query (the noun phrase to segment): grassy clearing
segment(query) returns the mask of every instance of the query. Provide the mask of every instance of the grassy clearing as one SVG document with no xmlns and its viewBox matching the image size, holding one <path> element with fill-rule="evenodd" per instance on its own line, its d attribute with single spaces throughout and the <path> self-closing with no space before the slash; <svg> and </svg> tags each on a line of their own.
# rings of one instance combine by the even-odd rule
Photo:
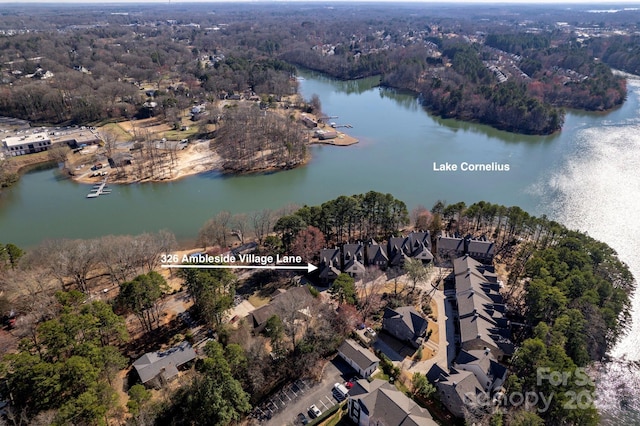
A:
<svg viewBox="0 0 640 426">
<path fill-rule="evenodd" d="M 196 134 L 198 130 L 197 126 L 189 126 L 189 129 L 184 131 L 178 130 L 173 130 L 167 131 L 163 133 L 163 137 L 169 140 L 176 141 L 189 138 Z"/>
<path fill-rule="evenodd" d="M 116 136 L 119 141 L 129 141 L 133 140 L 133 136 L 131 134 L 121 127 L 119 123 L 109 123 L 100 128 L 100 131 L 108 132 L 112 132 Z"/>
<path fill-rule="evenodd" d="M 248 300 L 254 307 L 258 308 L 265 305 L 269 303 L 270 299 L 271 298 L 259 296 L 257 293 L 252 295 L 248 298 Z"/>
</svg>

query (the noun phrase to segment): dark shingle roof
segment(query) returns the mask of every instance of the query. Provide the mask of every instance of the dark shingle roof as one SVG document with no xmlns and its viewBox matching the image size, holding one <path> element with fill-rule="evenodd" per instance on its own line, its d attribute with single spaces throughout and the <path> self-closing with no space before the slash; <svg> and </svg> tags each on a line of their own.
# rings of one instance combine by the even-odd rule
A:
<svg viewBox="0 0 640 426">
<path fill-rule="evenodd" d="M 412 306 L 406 306 L 393 309 L 389 308 L 386 308 L 384 314 L 384 318 L 400 318 L 404 323 L 408 329 L 412 331 L 414 335 L 421 335 L 426 329 L 428 324 L 426 319 L 421 316 Z"/>
<path fill-rule="evenodd" d="M 374 363 L 378 362 L 380 361 L 378 357 L 374 355 L 371 351 L 362 347 L 356 342 L 350 339 L 348 339 L 337 349 L 347 357 L 353 361 L 363 370 L 365 370 Z"/>
<path fill-rule="evenodd" d="M 367 380 L 360 379 L 349 394 L 352 399 L 356 396 L 352 393 L 357 387 L 361 391 L 366 388 L 371 389 L 368 393 L 359 393 L 361 402 L 366 408 L 370 420 L 375 418 L 382 424 L 388 425 L 409 426 L 433 426 L 437 425 L 432 418 L 429 412 L 418 405 L 388 382 L 378 379 L 373 380 L 371 383 L 363 384 L 360 383 Z"/>
</svg>

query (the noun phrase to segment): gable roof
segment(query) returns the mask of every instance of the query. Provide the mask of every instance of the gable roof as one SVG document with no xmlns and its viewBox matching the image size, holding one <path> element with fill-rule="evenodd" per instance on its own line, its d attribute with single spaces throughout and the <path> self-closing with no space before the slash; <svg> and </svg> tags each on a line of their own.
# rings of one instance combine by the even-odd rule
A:
<svg viewBox="0 0 640 426">
<path fill-rule="evenodd" d="M 464 253 L 464 240 L 461 238 L 454 238 L 443 236 L 439 236 L 437 242 L 437 247 L 438 251 L 452 251 L 458 253 Z"/>
<path fill-rule="evenodd" d="M 426 319 L 421 316 L 415 309 L 413 306 L 404 306 L 393 309 L 389 308 L 385 308 L 383 319 L 392 319 L 401 320 L 408 329 L 415 335 L 420 336 L 426 329 L 428 324 Z"/>
<path fill-rule="evenodd" d="M 357 381 L 349 394 L 351 399 L 361 394 L 360 400 L 361 406 L 368 414 L 370 421 L 375 419 L 386 425 L 411 426 L 433 426 L 437 425 L 433 420 L 429 412 L 418 405 L 388 382 L 379 379 L 375 379 L 369 384 L 365 378 Z"/>
<path fill-rule="evenodd" d="M 320 256 L 321 262 L 319 276 L 324 279 L 335 279 L 340 273 L 340 250 L 336 248 L 332 249 L 321 249 Z"/>
<path fill-rule="evenodd" d="M 166 380 L 178 374 L 177 368 L 185 363 L 195 359 L 196 355 L 195 351 L 188 342 L 182 342 L 181 344 L 165 351 L 161 351 L 146 353 L 133 363 L 143 384 L 163 373 Z"/>
<path fill-rule="evenodd" d="M 495 245 L 492 241 L 476 240 L 470 240 L 468 243 L 468 252 L 473 253 L 478 253 L 485 257 L 493 257 L 495 253 Z"/>
<path fill-rule="evenodd" d="M 469 396 L 474 395 L 484 394 L 484 389 L 474 374 L 469 371 L 459 371 L 452 369 L 447 377 L 442 377 L 437 383 L 438 389 L 451 395 L 456 394 L 461 401 L 466 402 L 468 401 Z"/>
<path fill-rule="evenodd" d="M 507 369 L 496 361 L 490 351 L 486 350 L 461 350 L 461 351 L 455 361 L 454 365 L 458 365 L 462 367 L 463 364 L 468 365 L 477 365 L 487 376 L 492 381 L 497 378 L 500 379 L 504 379 Z"/>
<path fill-rule="evenodd" d="M 342 345 L 338 349 L 339 353 L 340 352 L 353 361 L 363 370 L 365 370 L 373 364 L 380 361 L 378 357 L 369 350 L 362 347 L 358 343 L 351 339 L 346 339 Z"/>
<path fill-rule="evenodd" d="M 377 259 L 381 259 L 388 263 L 388 257 L 385 248 L 374 240 L 372 240 L 366 247 L 366 257 L 368 262 L 371 262 Z"/>
<path fill-rule="evenodd" d="M 362 274 L 365 272 L 364 261 L 364 246 L 361 244 L 345 244 L 343 247 L 343 252 L 344 266 L 343 268 L 344 272 L 355 274 Z"/>
</svg>

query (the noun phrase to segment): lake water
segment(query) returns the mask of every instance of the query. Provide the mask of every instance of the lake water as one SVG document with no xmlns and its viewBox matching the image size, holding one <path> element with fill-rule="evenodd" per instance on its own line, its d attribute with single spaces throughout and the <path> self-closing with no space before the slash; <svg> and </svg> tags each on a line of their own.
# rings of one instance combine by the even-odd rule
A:
<svg viewBox="0 0 640 426">
<path fill-rule="evenodd" d="M 29 247 L 46 238 L 85 238 L 111 234 L 134 234 L 168 228 L 181 240 L 193 240 L 204 222 L 219 211 L 246 212 L 267 208 L 278 208 L 288 204 L 318 204 L 343 194 L 363 193 L 372 190 L 391 193 L 412 208 L 421 204 L 430 208 L 438 198 L 450 202 L 464 201 L 468 204 L 481 200 L 508 205 L 518 205 L 535 215 L 543 214 L 610 244 L 630 267 L 636 277 L 640 275 L 640 223 L 636 219 L 640 206 L 640 82 L 630 80 L 628 101 L 621 108 L 606 114 L 568 113 L 562 132 L 546 137 L 514 135 L 484 126 L 430 117 L 419 105 L 413 96 L 375 87 L 377 79 L 342 82 L 309 72 L 302 72 L 300 91 L 306 99 L 318 93 L 325 114 L 339 117 L 330 119 L 339 124 L 350 124 L 354 128 L 346 130 L 361 142 L 351 147 L 312 146 L 312 161 L 304 167 L 278 173 L 233 177 L 210 173 L 189 177 L 172 183 L 152 183 L 115 186 L 112 193 L 95 199 L 85 199 L 90 187 L 58 178 L 55 170 L 36 171 L 23 176 L 18 184 L 0 197 L 0 241 Z M 638 369 L 619 360 L 640 360 L 639 297 L 634 302 L 635 326 L 611 354 L 618 360 L 608 364 L 599 387 L 599 406 L 605 415 L 603 424 L 640 424 L 637 391 L 620 406 L 620 386 L 640 389 Z M 509 172 L 438 172 L 433 170 L 433 163 L 492 163 L 509 164 Z"/>
</svg>

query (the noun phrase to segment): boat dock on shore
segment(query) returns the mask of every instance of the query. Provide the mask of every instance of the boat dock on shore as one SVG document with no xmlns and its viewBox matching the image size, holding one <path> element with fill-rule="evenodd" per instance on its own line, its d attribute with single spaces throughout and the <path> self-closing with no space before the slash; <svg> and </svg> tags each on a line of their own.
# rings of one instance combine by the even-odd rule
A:
<svg viewBox="0 0 640 426">
<path fill-rule="evenodd" d="M 107 181 L 108 177 L 105 177 L 101 183 L 97 184 L 94 185 L 92 189 L 86 197 L 89 198 L 96 198 L 101 195 L 104 194 L 109 194 L 112 190 L 107 188 Z"/>
</svg>

